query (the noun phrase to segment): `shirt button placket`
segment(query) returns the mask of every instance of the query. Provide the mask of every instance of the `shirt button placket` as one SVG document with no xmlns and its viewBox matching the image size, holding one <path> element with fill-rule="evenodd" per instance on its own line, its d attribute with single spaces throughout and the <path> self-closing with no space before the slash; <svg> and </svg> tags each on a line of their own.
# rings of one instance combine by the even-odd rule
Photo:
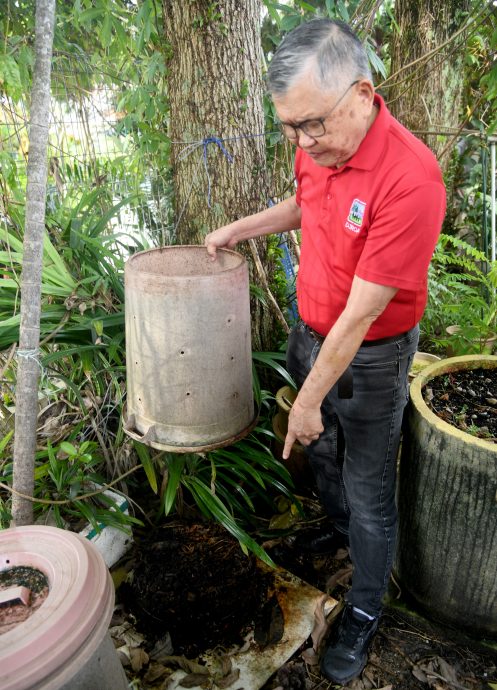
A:
<svg viewBox="0 0 497 690">
<path fill-rule="evenodd" d="M 326 185 L 324 197 L 324 203 L 325 209 L 328 205 L 328 203 L 332 198 L 332 186 L 333 176 L 329 176 Z"/>
</svg>

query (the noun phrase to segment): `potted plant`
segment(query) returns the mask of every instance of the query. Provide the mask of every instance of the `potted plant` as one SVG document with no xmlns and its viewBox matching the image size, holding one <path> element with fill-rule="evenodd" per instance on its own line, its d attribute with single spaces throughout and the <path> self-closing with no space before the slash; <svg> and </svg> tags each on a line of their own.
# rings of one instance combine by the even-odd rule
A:
<svg viewBox="0 0 497 690">
<path fill-rule="evenodd" d="M 406 416 L 399 472 L 398 498 L 399 512 L 399 538 L 395 569 L 403 589 L 432 617 L 491 636 L 497 636 L 497 538 L 496 522 L 497 452 L 497 393 L 497 356 L 481 355 L 468 355 L 436 361 L 418 375 L 411 385 L 411 399 Z M 438 389 L 439 410 L 434 411 L 434 391 Z"/>
<path fill-rule="evenodd" d="M 491 353 L 497 345 L 497 264 L 487 260 L 485 254 L 459 238 L 441 234 L 429 271 L 429 294 L 427 307 L 421 323 L 422 341 L 430 352 L 432 348 L 448 356 L 471 354 Z"/>
</svg>

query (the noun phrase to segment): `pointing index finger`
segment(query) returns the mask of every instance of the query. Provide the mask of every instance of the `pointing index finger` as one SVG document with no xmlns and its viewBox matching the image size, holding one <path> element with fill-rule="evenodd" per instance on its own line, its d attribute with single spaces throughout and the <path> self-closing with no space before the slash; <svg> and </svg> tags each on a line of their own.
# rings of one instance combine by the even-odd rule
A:
<svg viewBox="0 0 497 690">
<path fill-rule="evenodd" d="M 285 441 L 284 447 L 282 455 L 283 459 L 288 459 L 293 445 L 296 440 L 296 437 L 294 433 L 289 431 L 286 436 Z"/>
</svg>

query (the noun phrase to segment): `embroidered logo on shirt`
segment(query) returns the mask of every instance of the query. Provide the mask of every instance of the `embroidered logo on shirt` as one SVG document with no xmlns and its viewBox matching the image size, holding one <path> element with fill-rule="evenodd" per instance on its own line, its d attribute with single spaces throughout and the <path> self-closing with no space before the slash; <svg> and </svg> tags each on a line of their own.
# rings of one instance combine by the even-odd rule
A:
<svg viewBox="0 0 497 690">
<path fill-rule="evenodd" d="M 365 211 L 366 203 L 356 198 L 353 201 L 349 212 L 348 221 L 360 227 L 362 226 Z M 349 227 L 347 223 L 345 227 Z"/>
</svg>

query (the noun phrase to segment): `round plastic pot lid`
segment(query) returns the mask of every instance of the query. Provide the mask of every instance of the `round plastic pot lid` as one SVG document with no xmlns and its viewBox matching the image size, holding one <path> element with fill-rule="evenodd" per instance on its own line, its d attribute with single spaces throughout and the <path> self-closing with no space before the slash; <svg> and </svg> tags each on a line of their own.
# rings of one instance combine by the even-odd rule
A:
<svg viewBox="0 0 497 690">
<path fill-rule="evenodd" d="M 49 586 L 48 596 L 41 606 L 25 621 L 0 636 L 0 664 L 3 689 L 14 690 L 31 687 L 32 683 L 39 682 L 70 659 L 86 640 L 97 624 L 101 624 L 103 616 L 111 617 L 114 594 L 111 578 L 101 554 L 89 541 L 74 533 L 53 527 L 37 526 L 26 526 L 0 531 L 0 572 L 18 566 L 32 567 L 42 572 L 47 578 Z"/>
</svg>

